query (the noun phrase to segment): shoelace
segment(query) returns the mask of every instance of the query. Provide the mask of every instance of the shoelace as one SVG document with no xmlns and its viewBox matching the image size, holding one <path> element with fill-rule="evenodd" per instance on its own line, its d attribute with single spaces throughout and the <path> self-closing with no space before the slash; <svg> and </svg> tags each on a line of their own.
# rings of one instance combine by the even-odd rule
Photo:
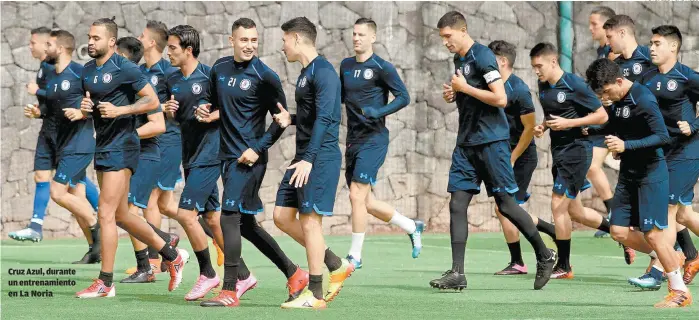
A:
<svg viewBox="0 0 699 320">
<path fill-rule="evenodd" d="M 95 290 L 99 288 L 100 284 L 100 283 L 99 279 L 93 278 L 93 283 L 86 289 L 89 290 Z M 103 286 L 103 281 L 102 284 Z"/>
</svg>

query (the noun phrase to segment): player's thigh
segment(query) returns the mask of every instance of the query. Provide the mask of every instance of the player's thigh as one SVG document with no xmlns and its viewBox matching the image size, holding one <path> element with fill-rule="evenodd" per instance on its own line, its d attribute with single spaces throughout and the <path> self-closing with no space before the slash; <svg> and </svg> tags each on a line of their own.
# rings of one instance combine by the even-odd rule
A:
<svg viewBox="0 0 699 320">
<path fill-rule="evenodd" d="M 70 193 L 84 196 L 85 192 L 86 173 L 86 169 L 92 161 L 92 154 L 77 154 L 75 155 L 67 155 L 61 156 L 58 162 L 53 181 L 62 185 L 66 185 L 76 190 Z"/>
<path fill-rule="evenodd" d="M 38 136 L 34 156 L 34 171 L 48 171 L 49 173 L 40 177 L 45 179 L 39 181 L 47 181 L 50 179 L 50 171 L 56 168 L 57 164 L 57 155 L 55 143 L 55 139 L 52 134 L 41 131 Z"/>
<path fill-rule="evenodd" d="M 518 191 L 518 187 L 514 177 L 514 173 L 510 161 L 511 157 L 511 153 L 508 141 L 498 141 L 475 147 L 475 152 L 473 157 L 478 177 L 482 179 L 485 184 L 489 196 L 498 193 L 502 193 L 513 194 Z"/>
<path fill-rule="evenodd" d="M 102 172 L 102 185 L 100 189 L 99 207 L 100 219 L 102 219 L 104 214 L 113 216 L 117 209 L 123 201 L 128 213 L 127 189 L 131 174 L 129 169 L 122 169 L 118 171 L 112 171 Z"/>
<path fill-rule="evenodd" d="M 618 181 L 612 202 L 611 209 L 610 225 L 615 226 L 628 228 L 629 227 L 637 227 L 638 217 L 638 205 L 634 202 L 637 200 L 638 188 L 637 184 L 633 183 L 629 183 L 622 178 Z"/>
<path fill-rule="evenodd" d="M 341 157 L 329 157 L 325 158 L 316 158 L 307 184 L 296 190 L 299 203 L 298 209 L 301 214 L 317 213 L 321 215 L 330 216 L 333 214 L 336 193 L 341 171 Z"/>
<path fill-rule="evenodd" d="M 574 142 L 565 146 L 556 148 L 553 155 L 552 175 L 554 180 L 553 193 L 566 196 L 571 199 L 575 199 L 579 193 L 589 187 L 589 181 L 585 178 L 591 164 L 591 160 L 592 156 L 591 147 L 588 141 L 581 141 L 579 142 Z"/>
<path fill-rule="evenodd" d="M 220 205 L 216 205 L 219 199 L 212 200 L 218 196 L 218 190 L 217 181 L 220 176 L 220 166 L 206 166 L 204 167 L 198 167 L 190 168 L 185 170 L 185 186 L 182 193 L 179 204 L 179 209 L 190 210 L 195 210 L 201 212 L 217 209 Z"/>
<path fill-rule="evenodd" d="M 366 143 L 364 144 L 356 144 L 352 146 L 358 148 L 355 153 L 355 157 L 354 162 L 351 179 L 352 182 L 358 182 L 364 184 L 375 185 L 377 178 L 378 172 L 385 160 L 387 154 L 388 146 L 386 145 L 374 143 Z"/>
<path fill-rule="evenodd" d="M 147 208 L 153 189 L 156 187 L 160 170 L 161 161 L 146 159 L 140 159 L 138 165 L 138 170 L 131 178 L 129 192 L 129 203 L 143 209 Z"/>
<path fill-rule="evenodd" d="M 668 160 L 667 162 L 669 178 L 669 192 L 668 203 L 671 205 L 691 205 L 691 197 L 693 197 L 693 189 L 699 178 L 699 160 L 693 159 L 680 159 L 676 160 Z"/>
<path fill-rule="evenodd" d="M 533 174 L 537 167 L 538 163 L 538 156 L 535 146 L 530 146 L 517 160 L 513 168 L 514 176 L 519 190 L 514 195 L 515 199 L 520 205 L 526 203 L 530 196 L 528 190 Z"/>
<path fill-rule="evenodd" d="M 669 222 L 669 218 L 667 210 L 667 194 L 669 194 L 670 187 L 669 180 L 663 180 L 639 185 L 638 192 L 638 205 L 639 227 L 641 231 L 645 232 L 649 231 L 653 228 L 664 229 L 668 227 Z"/>
<path fill-rule="evenodd" d="M 223 190 L 222 207 L 223 211 L 237 211 L 248 214 L 255 214 L 264 211 L 263 204 L 259 196 L 259 191 L 266 172 L 266 163 L 256 163 L 251 166 L 240 164 L 234 160 L 222 161 L 221 169 L 224 191 Z"/>
<path fill-rule="evenodd" d="M 603 167 L 602 166 L 606 158 L 609 153 L 609 150 L 605 147 L 603 147 L 593 146 L 592 151 L 592 161 L 591 166 L 599 167 Z"/>
<path fill-rule="evenodd" d="M 447 192 L 452 193 L 458 191 L 465 191 L 476 194 L 480 191 L 481 178 L 478 175 L 476 167 L 474 152 L 467 147 L 456 146 L 452 155 L 452 161 L 449 173 L 448 185 Z"/>
</svg>

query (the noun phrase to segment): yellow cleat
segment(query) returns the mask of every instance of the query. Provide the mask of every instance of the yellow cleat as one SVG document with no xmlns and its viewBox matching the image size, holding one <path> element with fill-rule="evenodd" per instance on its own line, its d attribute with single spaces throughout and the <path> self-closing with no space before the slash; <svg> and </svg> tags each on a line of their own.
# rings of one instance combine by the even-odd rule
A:
<svg viewBox="0 0 699 320">
<path fill-rule="evenodd" d="M 669 294 L 664 298 L 664 300 L 654 305 L 655 308 L 675 308 L 686 307 L 692 304 L 692 296 L 690 292 L 686 292 L 677 290 L 670 290 Z"/>
<path fill-rule="evenodd" d="M 213 244 L 216 250 L 217 254 L 217 264 L 218 266 L 222 266 L 224 263 L 224 254 L 220 247 L 219 247 L 215 241 L 214 240 Z"/>
<path fill-rule="evenodd" d="M 330 273 L 329 279 L 328 290 L 324 296 L 325 301 L 330 302 L 338 295 L 343 286 L 344 281 L 351 276 L 355 269 L 354 264 L 350 263 L 347 259 L 342 259 L 342 266 L 338 269 Z"/>
<path fill-rule="evenodd" d="M 137 271 L 137 267 L 136 266 L 126 269 L 125 273 L 129 275 L 130 275 L 136 272 Z"/>
<path fill-rule="evenodd" d="M 283 303 L 281 306 L 282 309 L 325 309 L 327 306 L 326 301 L 321 299 L 317 299 L 310 290 L 305 289 L 297 298 L 287 302 Z"/>
</svg>

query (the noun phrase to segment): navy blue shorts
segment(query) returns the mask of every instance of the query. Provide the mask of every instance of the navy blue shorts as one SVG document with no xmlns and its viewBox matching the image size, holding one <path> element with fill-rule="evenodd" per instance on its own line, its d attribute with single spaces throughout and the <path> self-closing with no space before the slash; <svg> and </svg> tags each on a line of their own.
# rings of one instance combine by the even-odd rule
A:
<svg viewBox="0 0 699 320">
<path fill-rule="evenodd" d="M 553 163 L 551 167 L 554 184 L 553 189 L 553 193 L 560 195 L 564 195 L 571 199 L 575 199 L 580 192 L 590 187 L 589 181 L 585 180 L 592 161 L 592 145 L 590 141 L 586 140 L 577 140 L 571 143 L 551 148 Z"/>
<path fill-rule="evenodd" d="M 34 163 L 34 171 L 43 170 L 49 170 L 56 169 L 58 164 L 58 158 L 56 144 L 56 134 L 47 133 L 43 131 L 39 133 L 35 150 Z"/>
<path fill-rule="evenodd" d="M 182 160 L 182 147 L 180 143 L 176 145 L 161 145 L 160 148 L 161 154 L 160 171 L 157 183 L 158 188 L 165 191 L 170 191 L 174 190 L 177 183 L 182 180 L 182 173 L 180 168 Z"/>
<path fill-rule="evenodd" d="M 73 187 L 78 183 L 86 184 L 86 169 L 93 160 L 93 154 L 69 154 L 60 156 L 55 174 L 53 180 L 64 185 L 68 184 L 69 186 Z"/>
<path fill-rule="evenodd" d="M 320 159 L 316 158 L 307 184 L 300 188 L 294 186 L 289 184 L 290 179 L 295 169 L 291 169 L 287 170 L 283 178 L 277 193 L 276 202 L 276 206 L 284 207 L 297 208 L 300 213 L 306 214 L 314 212 L 327 216 L 331 216 L 333 212 L 335 197 L 340 176 L 341 166 L 341 154 L 333 159 Z"/>
<path fill-rule="evenodd" d="M 389 146 L 373 143 L 367 143 L 365 144 L 349 144 L 345 152 L 345 163 L 346 167 L 345 176 L 348 187 L 352 181 L 365 184 L 375 185 L 377 178 L 378 172 L 385 160 Z"/>
<path fill-rule="evenodd" d="M 670 185 L 669 190 L 669 205 L 675 205 L 680 204 L 686 206 L 691 206 L 693 195 L 693 189 L 699 178 L 699 160 L 695 159 L 674 159 L 672 160 L 667 160 L 667 164 L 669 175 L 669 181 Z"/>
<path fill-rule="evenodd" d="M 588 138 L 592 144 L 593 147 L 595 147 L 607 149 L 607 147 L 605 143 L 605 136 L 603 135 L 595 135 L 593 136 L 589 136 Z"/>
<path fill-rule="evenodd" d="M 224 211 L 236 211 L 248 214 L 256 214 L 264 211 L 263 204 L 259 196 L 259 191 L 266 172 L 267 163 L 255 163 L 252 167 L 242 164 L 238 164 L 237 159 L 223 161 L 221 165 L 221 172 L 224 188 L 222 203 L 222 207 Z"/>
<path fill-rule="evenodd" d="M 132 175 L 135 174 L 138 167 L 140 152 L 139 150 L 125 150 L 123 151 L 115 151 L 95 152 L 94 159 L 95 160 L 94 167 L 96 171 L 106 172 L 117 171 L 124 169 L 131 169 Z"/>
<path fill-rule="evenodd" d="M 514 195 L 516 201 L 520 204 L 526 203 L 530 197 L 528 190 L 533 174 L 538 164 L 538 156 L 535 145 L 530 145 L 516 161 L 513 168 L 515 180 L 519 190 Z"/>
<path fill-rule="evenodd" d="M 212 166 L 195 167 L 184 170 L 185 176 L 185 186 L 180 199 L 179 208 L 187 210 L 195 210 L 204 213 L 212 211 L 220 211 L 221 208 L 219 200 L 218 187 L 217 182 L 220 176 L 220 168 L 217 164 Z"/>
<path fill-rule="evenodd" d="M 659 181 L 647 182 L 641 182 L 635 181 L 625 178 L 621 172 L 614 196 L 612 204 L 610 223 L 612 225 L 627 227 L 631 226 L 637 227 L 643 232 L 651 231 L 655 227 L 660 229 L 664 229 L 668 227 L 667 196 L 670 189 L 669 176 L 667 173 L 667 165 L 664 161 L 660 161 L 654 170 L 659 170 L 661 177 L 665 171 L 663 179 Z"/>
<path fill-rule="evenodd" d="M 486 191 L 489 197 L 496 193 L 505 193 L 514 194 L 519 191 L 510 160 L 511 156 L 510 145 L 508 141 L 503 140 L 479 145 L 466 147 L 456 146 L 451 157 L 451 167 L 449 170 L 449 185 L 446 190 L 450 193 L 458 191 L 467 191 L 473 193 L 479 193 L 481 189 L 481 182 L 485 183 Z"/>
<path fill-rule="evenodd" d="M 148 159 L 140 159 L 138 166 L 138 171 L 130 178 L 130 186 L 128 198 L 129 203 L 143 209 L 147 208 L 148 202 L 153 189 L 156 187 L 161 164 L 160 161 Z"/>
</svg>

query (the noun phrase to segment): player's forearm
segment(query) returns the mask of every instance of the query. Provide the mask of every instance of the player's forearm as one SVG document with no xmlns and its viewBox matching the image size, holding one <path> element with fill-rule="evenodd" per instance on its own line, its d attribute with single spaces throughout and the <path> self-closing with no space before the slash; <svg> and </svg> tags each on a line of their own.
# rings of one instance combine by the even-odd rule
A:
<svg viewBox="0 0 699 320">
<path fill-rule="evenodd" d="M 220 114 L 219 110 L 216 110 L 210 113 L 210 120 L 211 118 L 212 122 L 214 121 L 218 121 L 220 118 Z"/>
<path fill-rule="evenodd" d="M 604 124 L 599 126 L 592 126 L 587 128 L 588 134 L 589 135 L 604 135 L 613 134 L 615 133 L 612 126 L 607 123 Z"/>
<path fill-rule="evenodd" d="M 401 92 L 388 104 L 379 109 L 371 107 L 363 108 L 364 115 L 368 118 L 381 118 L 397 112 L 408 105 L 410 100 L 409 96 L 407 92 Z"/>
<path fill-rule="evenodd" d="M 581 118 L 571 119 L 571 127 L 580 127 L 596 125 L 602 125 L 608 121 L 608 116 L 604 108 L 599 108 L 598 110 L 585 116 Z"/>
<path fill-rule="evenodd" d="M 519 140 L 517 145 L 513 151 L 512 152 L 513 158 L 518 159 L 524 152 L 529 146 L 534 136 L 533 127 L 531 128 L 525 128 Z"/>
<path fill-rule="evenodd" d="M 624 146 L 626 150 L 635 150 L 647 148 L 653 148 L 661 146 L 667 144 L 670 140 L 669 136 L 667 135 L 664 136 L 656 134 L 654 134 L 644 138 L 635 140 L 628 140 L 624 142 Z"/>
<path fill-rule="evenodd" d="M 156 110 L 159 105 L 158 99 L 150 96 L 144 96 L 131 105 L 125 106 L 123 107 L 125 111 L 124 114 L 129 115 L 141 114 Z"/>
<path fill-rule="evenodd" d="M 140 127 L 136 130 L 140 139 L 146 139 L 154 137 L 159 135 L 165 132 L 166 128 L 164 122 L 150 121 Z"/>
<path fill-rule="evenodd" d="M 499 108 L 505 108 L 507 104 L 507 97 L 505 93 L 499 94 L 489 90 L 484 90 L 469 86 L 468 86 L 464 93 L 477 99 L 491 106 Z"/>
<path fill-rule="evenodd" d="M 251 148 L 257 153 L 260 154 L 268 150 L 281 136 L 285 129 L 280 127 L 276 122 L 272 122 L 272 123 L 267 130 L 263 136 L 256 145 Z"/>
<path fill-rule="evenodd" d="M 48 107 L 44 104 L 40 103 L 39 102 L 38 107 L 40 111 L 40 116 L 38 117 L 42 119 L 46 118 L 46 117 L 48 113 Z"/>
</svg>

